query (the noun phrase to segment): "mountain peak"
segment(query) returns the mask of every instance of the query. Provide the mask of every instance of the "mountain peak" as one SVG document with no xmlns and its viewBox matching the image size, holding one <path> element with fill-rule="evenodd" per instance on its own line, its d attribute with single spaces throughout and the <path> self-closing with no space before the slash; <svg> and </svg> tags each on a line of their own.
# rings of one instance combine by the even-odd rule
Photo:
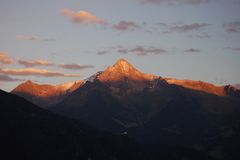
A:
<svg viewBox="0 0 240 160">
<path fill-rule="evenodd" d="M 159 79 L 161 77 L 143 73 L 138 70 L 126 60 L 124 59 L 119 59 L 115 64 L 109 67 L 99 75 L 97 79 L 101 81 L 101 82 L 108 83 L 111 87 L 126 84 L 128 85 L 128 87 L 136 88 L 137 85 L 143 87 L 139 87 L 142 88 L 151 81 L 155 79 Z"/>
<path fill-rule="evenodd" d="M 116 65 L 121 65 L 126 64 L 131 65 L 128 61 L 122 58 L 118 60 L 115 64 Z"/>
<path fill-rule="evenodd" d="M 127 77 L 129 79 L 134 79 L 138 77 L 142 77 L 143 73 L 142 73 L 132 66 L 129 62 L 124 59 L 119 59 L 115 64 L 109 67 L 97 77 L 101 81 L 116 81 L 124 79 Z"/>
<path fill-rule="evenodd" d="M 30 80 L 28 80 L 24 83 L 27 84 L 32 84 L 34 83 Z"/>
<path fill-rule="evenodd" d="M 126 62 L 129 63 L 128 61 L 122 58 L 120 58 L 116 63 Z"/>
<path fill-rule="evenodd" d="M 112 67 L 111 65 L 112 70 L 117 70 L 119 72 L 128 72 L 132 70 L 136 70 L 127 60 L 123 59 L 119 59 Z"/>
</svg>

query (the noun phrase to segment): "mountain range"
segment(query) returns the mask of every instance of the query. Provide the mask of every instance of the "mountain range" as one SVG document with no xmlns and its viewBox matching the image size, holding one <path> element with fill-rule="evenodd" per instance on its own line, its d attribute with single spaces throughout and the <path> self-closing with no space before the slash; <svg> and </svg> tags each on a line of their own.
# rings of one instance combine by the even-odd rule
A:
<svg viewBox="0 0 240 160">
<path fill-rule="evenodd" d="M 131 139 L 142 145 L 167 145 L 193 149 L 207 154 L 215 159 L 226 159 L 233 160 L 240 156 L 237 150 L 240 146 L 240 91 L 231 85 L 223 86 L 218 86 L 201 81 L 185 80 L 181 80 L 170 78 L 164 78 L 159 76 L 143 73 L 139 71 L 132 65 L 124 59 L 120 59 L 113 65 L 107 68 L 105 71 L 99 72 L 87 79 L 65 85 L 56 86 L 46 85 L 41 85 L 28 81 L 15 88 L 11 93 L 19 96 L 58 115 L 73 119 L 97 129 L 101 132 L 110 132 L 119 135 L 125 134 Z"/>
<path fill-rule="evenodd" d="M 220 96 L 233 96 L 240 97 L 240 91 L 235 87 L 230 85 L 222 86 L 217 86 L 213 84 L 201 81 L 187 80 L 181 80 L 173 78 L 161 78 L 163 77 L 143 73 L 139 71 L 133 66 L 124 59 L 119 59 L 114 65 L 109 67 L 103 72 L 99 72 L 85 80 L 79 80 L 75 82 L 69 82 L 65 84 L 56 85 L 42 84 L 38 84 L 31 81 L 27 81 L 21 84 L 10 92 L 26 99 L 39 106 L 44 107 L 48 107 L 61 101 L 70 94 L 74 91 L 82 86 L 85 82 L 89 81 L 93 81 L 98 77 L 97 79 L 103 83 L 108 85 L 112 91 L 119 94 L 121 93 L 125 94 L 131 92 L 142 90 L 145 88 L 156 88 L 159 83 L 163 83 L 174 84 L 186 88 L 190 89 L 204 92 Z"/>
</svg>

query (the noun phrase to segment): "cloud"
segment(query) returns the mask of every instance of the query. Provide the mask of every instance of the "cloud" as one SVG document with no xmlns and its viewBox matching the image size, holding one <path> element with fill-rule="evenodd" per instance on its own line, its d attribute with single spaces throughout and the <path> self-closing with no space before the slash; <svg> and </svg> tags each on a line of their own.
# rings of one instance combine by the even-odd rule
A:
<svg viewBox="0 0 240 160">
<path fill-rule="evenodd" d="M 185 33 L 197 31 L 200 31 L 206 28 L 210 24 L 202 23 L 195 23 L 189 24 L 175 23 L 171 24 L 163 23 L 155 23 L 150 30 L 151 32 L 155 32 L 158 31 L 165 34 L 174 33 Z M 198 33 L 197 36 L 199 38 L 209 38 L 209 35 L 205 33 Z"/>
<path fill-rule="evenodd" d="M 208 27 L 208 24 L 202 23 L 203 24 L 198 23 L 194 23 L 192 24 L 187 24 L 179 25 L 171 26 L 169 31 L 172 32 L 187 32 L 199 30 L 205 28 L 207 25 Z"/>
<path fill-rule="evenodd" d="M 183 52 L 190 53 L 196 53 L 201 51 L 198 49 L 191 48 L 186 50 Z"/>
<path fill-rule="evenodd" d="M 121 54 L 133 54 L 139 56 L 146 56 L 151 54 L 154 55 L 163 54 L 168 53 L 168 51 L 164 49 L 151 46 L 136 46 L 132 48 L 129 47 L 129 48 L 124 47 L 120 45 L 111 47 L 110 48 L 109 50 L 101 51 L 96 54 L 101 55 L 103 55 L 109 53 L 116 53 L 116 51 Z M 102 54 L 99 54 L 100 53 Z"/>
<path fill-rule="evenodd" d="M 128 50 L 124 48 L 120 48 L 119 47 L 118 52 L 122 54 L 127 54 L 128 52 Z"/>
<path fill-rule="evenodd" d="M 24 40 L 37 41 L 39 40 L 39 38 L 34 36 L 18 35 L 16 38 L 20 40 Z"/>
<path fill-rule="evenodd" d="M 226 30 L 228 33 L 239 33 L 240 31 L 240 21 L 232 21 L 234 22 L 224 23 L 223 26 Z"/>
<path fill-rule="evenodd" d="M 113 29 L 121 31 L 127 31 L 128 30 L 133 31 L 141 28 L 141 26 L 136 23 L 132 21 L 128 21 L 122 20 L 124 21 L 121 21 L 118 23 L 114 25 L 113 24 Z"/>
<path fill-rule="evenodd" d="M 66 17 L 70 18 L 73 23 L 82 24 L 91 24 L 106 25 L 107 23 L 106 21 L 98 18 L 94 15 L 86 11 L 80 11 L 76 12 L 71 10 L 67 8 L 64 8 L 62 11 L 62 15 L 66 16 Z"/>
<path fill-rule="evenodd" d="M 23 80 L 13 78 L 6 75 L 1 75 L 0 73 L 0 81 L 9 82 L 17 81 L 21 81 Z"/>
<path fill-rule="evenodd" d="M 156 5 L 154 4 L 165 5 L 175 5 L 173 6 L 180 5 L 186 5 L 184 4 L 191 5 L 197 5 L 207 3 L 210 1 L 208 0 L 138 0 L 140 3 L 145 4 L 151 4 Z"/>
<path fill-rule="evenodd" d="M 44 60 L 29 61 L 23 60 L 19 60 L 18 63 L 26 67 L 42 66 L 52 66 L 57 64 L 52 63 L 52 62 Z M 58 66 L 65 69 L 79 70 L 84 69 L 90 68 L 94 68 L 94 66 L 92 65 L 88 65 L 72 64 L 59 64 Z"/>
<path fill-rule="evenodd" d="M 54 40 L 56 39 L 51 38 L 45 38 L 41 40 L 44 42 L 56 41 Z"/>
<path fill-rule="evenodd" d="M 223 48 L 225 49 L 238 52 L 240 51 L 240 48 L 238 47 L 225 47 L 227 48 Z"/>
<path fill-rule="evenodd" d="M 136 47 L 129 50 L 129 52 L 130 52 L 136 55 L 141 56 L 147 55 L 149 54 L 153 54 L 155 55 L 164 53 L 168 52 L 166 50 L 159 48 L 152 47 L 136 46 Z"/>
<path fill-rule="evenodd" d="M 186 36 L 189 38 L 197 38 L 201 39 L 206 38 L 211 38 L 211 36 L 209 34 L 205 33 L 200 33 L 198 34 L 193 34 Z"/>
<path fill-rule="evenodd" d="M 104 50 L 102 51 L 98 51 L 97 54 L 100 55 L 104 55 L 110 53 L 110 51 L 108 50 Z"/>
<path fill-rule="evenodd" d="M 50 66 L 54 65 L 52 62 L 44 60 L 29 61 L 25 60 L 18 60 L 18 63 L 26 67 L 42 66 Z"/>
<path fill-rule="evenodd" d="M 5 53 L 4 52 L 0 52 L 0 63 L 5 64 L 11 64 L 13 62 L 11 58 Z"/>
<path fill-rule="evenodd" d="M 34 36 L 23 35 L 20 35 L 16 36 L 16 39 L 20 40 L 35 41 L 40 41 L 45 42 L 54 41 L 54 39 L 52 38 L 44 38 L 44 39 Z"/>
<path fill-rule="evenodd" d="M 94 66 L 92 65 L 87 65 L 73 64 L 61 64 L 58 66 L 65 69 L 80 70 L 90 68 L 94 68 Z"/>
<path fill-rule="evenodd" d="M 72 9 L 64 8 L 62 11 L 62 15 L 63 15 L 69 18 L 73 23 L 80 24 L 92 24 L 103 25 L 105 26 L 109 24 L 106 20 L 101 19 L 89 12 L 85 11 L 80 11 L 76 12 L 71 10 Z M 115 30 L 124 31 L 133 31 L 141 28 L 142 27 L 138 24 L 132 21 L 130 21 L 122 20 L 115 24 L 110 24 L 111 28 Z"/>
<path fill-rule="evenodd" d="M 3 74 L 9 75 L 22 76 L 35 76 L 52 77 L 77 77 L 80 75 L 76 74 L 65 74 L 61 72 L 55 71 L 50 71 L 43 69 L 26 68 L 22 69 L 18 69 L 0 68 L 0 73 Z"/>
</svg>

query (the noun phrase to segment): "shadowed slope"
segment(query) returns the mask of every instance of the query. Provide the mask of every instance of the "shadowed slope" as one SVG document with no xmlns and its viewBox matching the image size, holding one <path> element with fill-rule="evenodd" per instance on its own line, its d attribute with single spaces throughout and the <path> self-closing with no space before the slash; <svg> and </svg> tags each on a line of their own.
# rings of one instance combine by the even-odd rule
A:
<svg viewBox="0 0 240 160">
<path fill-rule="evenodd" d="M 0 90 L 0 124 L 1 128 L 0 137 L 0 144 L 1 150 L 0 159 L 14 160 L 16 159 L 33 160 L 51 160 L 55 159 L 60 160 L 87 160 L 91 159 L 102 160 L 130 160 L 134 159 L 145 160 L 154 160 L 161 159 L 176 160 L 180 158 L 189 159 L 205 160 L 207 158 L 206 154 L 187 148 L 167 146 L 165 145 L 148 146 L 140 145 L 132 141 L 125 135 L 119 136 L 109 133 L 101 133 L 79 122 L 69 119 L 61 117 L 42 109 L 15 95 L 10 94 Z"/>
<path fill-rule="evenodd" d="M 0 122 L 1 126 L 0 139 L 1 152 L 0 159 L 13 159 L 40 160 L 44 159 L 48 160 L 52 159 L 67 160 L 109 159 L 131 159 L 134 157 L 138 157 L 138 148 L 135 143 L 132 142 L 125 137 L 119 137 L 112 134 L 104 134 L 93 129 L 79 122 L 58 116 L 38 107 L 19 97 L 0 90 Z"/>
</svg>

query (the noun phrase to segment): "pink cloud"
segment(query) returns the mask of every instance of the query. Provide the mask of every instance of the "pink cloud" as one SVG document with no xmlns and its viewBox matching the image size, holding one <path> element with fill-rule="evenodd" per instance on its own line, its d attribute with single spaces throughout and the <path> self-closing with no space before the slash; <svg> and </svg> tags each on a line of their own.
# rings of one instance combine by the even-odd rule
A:
<svg viewBox="0 0 240 160">
<path fill-rule="evenodd" d="M 62 14 L 65 16 L 69 17 L 72 21 L 73 23 L 84 24 L 91 24 L 106 25 L 107 23 L 106 21 L 98 18 L 94 15 L 86 11 L 80 11 L 76 12 L 71 10 L 67 8 L 65 8 L 62 10 Z"/>
<path fill-rule="evenodd" d="M 52 38 L 43 38 L 45 39 L 34 36 L 23 35 L 19 35 L 15 37 L 17 38 L 16 39 L 20 40 L 33 41 L 40 41 L 45 42 L 54 41 L 54 39 Z"/>
<path fill-rule="evenodd" d="M 205 33 L 199 33 L 197 34 L 193 34 L 186 36 L 189 38 L 197 38 L 201 39 L 206 38 L 211 38 L 211 36 L 209 34 Z"/>
<path fill-rule="evenodd" d="M 4 52 L 0 52 L 0 63 L 5 64 L 11 64 L 13 62 L 11 58 L 5 53 Z"/>
<path fill-rule="evenodd" d="M 161 31 L 159 32 L 167 34 L 172 33 L 183 33 L 194 32 L 198 31 L 198 32 L 203 30 L 211 24 L 201 23 L 195 23 L 189 24 L 175 23 L 171 24 L 163 23 L 156 23 L 151 30 L 154 31 Z M 204 33 L 198 33 L 196 37 L 201 38 L 209 38 L 210 36 L 208 34 Z"/>
<path fill-rule="evenodd" d="M 155 55 L 164 53 L 168 52 L 166 50 L 159 48 L 151 47 L 137 46 L 134 48 L 130 49 L 130 53 L 131 52 L 136 55 L 142 56 L 150 54 L 155 54 Z"/>
<path fill-rule="evenodd" d="M 224 47 L 226 48 L 222 48 L 224 49 L 232 51 L 239 53 L 240 51 L 240 47 Z"/>
<path fill-rule="evenodd" d="M 127 54 L 128 52 L 128 50 L 124 48 L 120 48 L 119 47 L 118 52 L 122 54 Z"/>
<path fill-rule="evenodd" d="M 187 32 L 199 30 L 204 28 L 209 25 L 207 24 L 203 24 L 195 23 L 193 24 L 189 24 L 179 25 L 171 26 L 170 28 L 170 32 Z"/>
<path fill-rule="evenodd" d="M 104 55 L 112 52 L 108 51 L 110 50 L 105 50 L 101 51 L 98 51 L 97 54 L 100 55 Z"/>
<path fill-rule="evenodd" d="M 124 20 L 122 21 L 121 21 L 118 23 L 114 25 L 113 26 L 114 29 L 122 31 L 131 30 L 131 31 L 136 30 L 141 28 L 139 25 L 134 22 L 130 21 L 126 21 Z"/>
<path fill-rule="evenodd" d="M 52 77 L 77 77 L 80 75 L 76 74 L 67 74 L 57 71 L 50 71 L 43 69 L 26 68 L 22 69 L 14 69 L 4 68 L 0 68 L 0 73 L 3 74 L 9 75 L 22 76 L 35 76 Z"/>
<path fill-rule="evenodd" d="M 37 37 L 33 36 L 19 35 L 16 37 L 16 38 L 20 40 L 25 40 L 36 41 L 41 40 Z"/>
<path fill-rule="evenodd" d="M 101 51 L 104 53 L 102 54 L 97 54 L 99 55 L 103 55 L 109 53 L 115 53 L 115 51 L 116 51 L 121 54 L 133 54 L 139 56 L 146 56 L 151 54 L 154 55 L 163 54 L 168 53 L 168 51 L 164 49 L 151 46 L 136 46 L 132 48 L 127 48 L 126 46 L 126 48 L 122 46 L 118 45 L 120 46 L 117 46 L 111 47 L 111 49 L 105 51 Z"/>
<path fill-rule="evenodd" d="M 232 22 L 223 24 L 224 28 L 225 27 L 227 32 L 232 33 L 236 33 L 240 32 L 240 21 L 236 21 Z"/>
<path fill-rule="evenodd" d="M 20 81 L 22 80 L 18 79 L 17 79 L 10 77 L 6 75 L 0 75 L 0 81 L 7 82 Z"/>
<path fill-rule="evenodd" d="M 29 61 L 25 60 L 19 60 L 18 63 L 25 66 L 26 67 L 42 66 L 50 66 L 54 65 L 52 62 L 44 60 Z"/>
<path fill-rule="evenodd" d="M 60 64 L 59 66 L 62 68 L 67 69 L 78 70 L 90 68 L 94 68 L 94 66 L 92 65 L 87 65 L 73 64 Z"/>
<path fill-rule="evenodd" d="M 186 50 L 183 52 L 190 53 L 196 53 L 201 51 L 199 49 L 191 48 Z"/>
</svg>

